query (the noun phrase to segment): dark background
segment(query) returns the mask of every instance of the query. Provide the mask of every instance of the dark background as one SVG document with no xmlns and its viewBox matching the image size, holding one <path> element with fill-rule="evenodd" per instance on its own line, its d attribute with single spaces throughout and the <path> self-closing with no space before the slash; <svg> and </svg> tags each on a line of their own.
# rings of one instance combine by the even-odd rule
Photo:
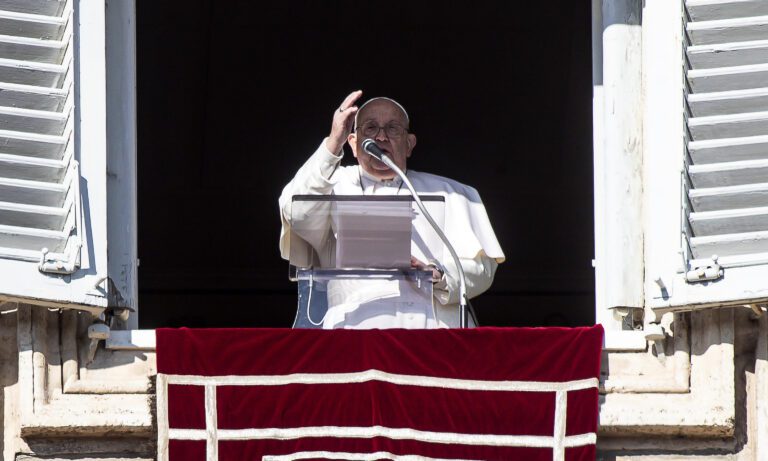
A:
<svg viewBox="0 0 768 461">
<path fill-rule="evenodd" d="M 590 3 L 585 1 L 522 2 L 405 2 L 313 1 L 277 2 L 179 0 L 137 3 L 139 180 L 140 327 L 172 327 L 291 326 L 296 304 L 295 286 L 287 280 L 287 264 L 277 252 L 280 226 L 277 199 L 284 185 L 329 132 L 332 113 L 351 90 L 362 89 L 365 97 L 384 95 L 397 99 L 408 109 L 418 143 L 408 167 L 457 179 L 478 188 L 506 256 L 491 290 L 473 301 L 483 325 L 588 325 L 594 323 L 591 85 Z"/>
</svg>

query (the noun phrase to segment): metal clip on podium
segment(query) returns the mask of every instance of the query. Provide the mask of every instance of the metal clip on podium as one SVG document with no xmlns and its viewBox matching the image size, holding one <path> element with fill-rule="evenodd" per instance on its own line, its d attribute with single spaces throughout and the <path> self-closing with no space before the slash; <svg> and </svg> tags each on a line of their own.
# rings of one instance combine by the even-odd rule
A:
<svg viewBox="0 0 768 461">
<path fill-rule="evenodd" d="M 293 196 L 291 211 L 290 260 L 290 278 L 298 283 L 298 305 L 294 328 L 331 328 L 341 324 L 365 327 L 375 324 L 378 317 L 399 313 L 405 315 L 412 313 L 434 318 L 435 314 L 432 292 L 432 272 L 411 268 L 411 255 L 426 263 L 443 261 L 445 248 L 443 243 L 419 210 L 410 196 L 314 195 Z M 444 222 L 444 196 L 420 196 L 429 213 L 441 228 Z"/>
</svg>

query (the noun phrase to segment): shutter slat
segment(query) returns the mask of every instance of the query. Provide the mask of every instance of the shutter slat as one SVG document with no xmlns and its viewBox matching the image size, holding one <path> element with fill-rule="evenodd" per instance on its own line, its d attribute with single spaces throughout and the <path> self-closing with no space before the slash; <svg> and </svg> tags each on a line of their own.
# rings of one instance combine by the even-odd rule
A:
<svg viewBox="0 0 768 461">
<path fill-rule="evenodd" d="M 709 258 L 714 255 L 722 256 L 750 255 L 768 252 L 768 232 L 764 231 L 738 234 L 728 234 L 715 236 L 699 237 L 694 237 L 690 239 L 690 243 L 694 258 Z"/>
<path fill-rule="evenodd" d="M 71 137 L 67 132 L 59 136 L 55 135 L 46 135 L 42 134 L 0 130 L 0 144 L 3 152 L 8 154 L 53 159 L 61 159 Z"/>
<path fill-rule="evenodd" d="M 67 20 L 63 17 L 26 14 L 0 10 L 0 34 L 21 37 L 35 38 L 51 40 L 61 40 L 63 37 Z"/>
<path fill-rule="evenodd" d="M 758 17 L 736 18 L 721 20 L 704 21 L 689 23 L 687 29 L 692 45 L 700 45 L 761 40 L 768 36 L 768 16 L 760 16 Z"/>
<path fill-rule="evenodd" d="M 687 100 L 693 116 L 698 117 L 768 111 L 768 88 L 755 88 L 753 89 L 693 94 L 688 96 Z M 0 99 L 2 96 L 2 92 L 0 92 Z"/>
<path fill-rule="evenodd" d="M 57 183 L 61 181 L 65 174 L 68 162 L 62 161 L 4 154 L 0 153 L 0 177 L 13 178 L 17 179 Z"/>
<path fill-rule="evenodd" d="M 756 64 L 749 65 L 703 69 L 693 69 L 689 70 L 687 76 L 691 89 L 694 93 L 703 92 L 713 92 L 768 87 L 768 64 Z"/>
<path fill-rule="evenodd" d="M 707 237 L 695 237 L 690 240 L 694 258 L 699 259 L 709 259 L 715 255 L 721 257 L 720 262 L 731 256 L 745 256 L 750 257 L 757 261 L 766 261 L 758 256 L 768 253 L 768 232 L 752 232 L 754 233 L 731 234 Z"/>
<path fill-rule="evenodd" d="M 768 112 L 753 112 L 755 113 L 732 114 L 708 116 L 704 117 L 691 117 L 688 121 L 688 125 L 693 141 L 723 138 L 758 136 L 768 133 Z"/>
<path fill-rule="evenodd" d="M 38 63 L 30 61 L 0 58 L 0 81 L 10 83 L 58 88 L 62 86 L 68 69 L 67 65 L 60 64 Z"/>
<path fill-rule="evenodd" d="M 47 207 L 4 202 L 0 202 L 0 222 L 10 226 L 27 227 L 50 230 L 60 230 L 64 225 L 69 209 L 54 207 Z"/>
<path fill-rule="evenodd" d="M 700 69 L 716 68 L 760 64 L 765 63 L 768 59 L 768 40 L 761 40 L 759 41 L 721 43 L 705 45 L 694 45 L 687 48 L 687 56 L 693 68 Z"/>
<path fill-rule="evenodd" d="M 703 188 L 699 188 L 689 191 L 689 198 L 694 212 L 711 211 L 758 207 L 768 207 L 768 183 L 762 183 L 760 184 L 749 184 L 736 186 Z"/>
<path fill-rule="evenodd" d="M 19 85 L 4 83 L 0 83 L 0 106 L 7 107 L 16 107 L 26 109 L 48 111 L 62 111 L 69 93 L 68 89 L 56 89 L 23 85 Z"/>
<path fill-rule="evenodd" d="M 699 212 L 692 212 L 689 217 L 691 225 L 696 236 L 705 236 L 740 233 L 755 232 L 759 232 L 768 229 L 768 207 L 753 208 Z"/>
<path fill-rule="evenodd" d="M 17 248 L 23 250 L 41 251 L 44 247 L 55 252 L 63 252 L 70 232 L 21 227 L 0 224 L 0 246 L 8 248 Z"/>
<path fill-rule="evenodd" d="M 768 177 L 768 159 L 761 159 L 759 160 L 748 160 L 744 161 L 698 165 L 693 165 L 689 166 L 688 173 L 694 188 L 701 188 L 730 186 L 761 183 Z"/>
<path fill-rule="evenodd" d="M 49 16 L 61 16 L 66 4 L 66 0 L 4 0 L 2 4 L 2 9 L 6 11 L 13 12 Z"/>
<path fill-rule="evenodd" d="M 0 201 L 43 206 L 62 206 L 65 200 L 68 186 L 62 183 L 51 183 L 8 178 L 4 178 L 0 177 Z"/>
<path fill-rule="evenodd" d="M 724 18 L 739 18 L 744 17 L 768 15 L 768 3 L 764 0 L 686 0 L 686 5 L 688 13 L 692 21 L 703 21 L 716 20 Z"/>
<path fill-rule="evenodd" d="M 52 111 L 44 111 L 4 107 L 0 106 L 0 130 L 14 131 L 34 133 L 49 135 L 61 135 L 66 125 L 68 114 Z"/>
<path fill-rule="evenodd" d="M 66 48 L 66 43 L 61 41 L 51 40 L 46 40 L 23 37 L 12 37 L 0 35 L 0 55 L 7 59 L 27 61 L 41 63 L 60 64 L 64 56 Z"/>
<path fill-rule="evenodd" d="M 691 157 L 695 165 L 736 161 L 762 159 L 768 151 L 768 135 L 758 136 L 738 138 L 726 138 L 698 141 L 692 141 L 688 143 L 688 149 Z"/>
</svg>

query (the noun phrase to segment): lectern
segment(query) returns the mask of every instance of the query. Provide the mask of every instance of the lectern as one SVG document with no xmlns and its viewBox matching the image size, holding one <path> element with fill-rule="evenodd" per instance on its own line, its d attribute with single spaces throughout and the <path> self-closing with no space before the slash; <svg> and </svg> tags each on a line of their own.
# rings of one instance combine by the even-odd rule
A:
<svg viewBox="0 0 768 461">
<path fill-rule="evenodd" d="M 418 209 L 410 196 L 314 195 L 298 195 L 293 197 L 291 207 L 290 262 L 290 278 L 298 283 L 298 304 L 294 328 L 333 328 L 340 325 L 356 326 L 361 328 L 374 327 L 381 317 L 390 315 L 425 316 L 435 322 L 432 289 L 432 272 L 412 268 L 411 257 L 428 264 L 443 261 L 445 248 L 440 238 Z M 444 197 L 437 195 L 419 196 L 433 219 L 442 227 L 444 223 Z"/>
</svg>

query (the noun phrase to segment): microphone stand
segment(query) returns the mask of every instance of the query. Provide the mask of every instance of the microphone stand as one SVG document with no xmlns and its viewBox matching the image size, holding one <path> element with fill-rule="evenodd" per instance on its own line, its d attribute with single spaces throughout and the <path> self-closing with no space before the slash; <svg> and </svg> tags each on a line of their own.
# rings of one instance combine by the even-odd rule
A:
<svg viewBox="0 0 768 461">
<path fill-rule="evenodd" d="M 441 239 L 448 249 L 453 259 L 459 273 L 459 288 L 460 310 L 460 328 L 467 328 L 468 324 L 467 313 L 467 304 L 466 283 L 465 274 L 459 258 L 455 250 L 443 232 L 431 216 L 424 205 L 407 177 L 399 167 L 386 155 L 382 154 L 380 157 L 370 152 L 366 149 L 362 149 L 367 153 L 380 160 L 391 169 L 396 172 L 401 179 L 406 185 L 421 211 L 427 220 Z"/>
</svg>

